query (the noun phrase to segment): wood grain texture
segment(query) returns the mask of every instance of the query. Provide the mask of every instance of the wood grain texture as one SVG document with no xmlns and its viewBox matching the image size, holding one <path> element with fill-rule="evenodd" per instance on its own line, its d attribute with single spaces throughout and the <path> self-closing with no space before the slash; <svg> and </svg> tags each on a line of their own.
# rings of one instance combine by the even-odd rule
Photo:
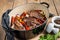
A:
<svg viewBox="0 0 60 40">
<path fill-rule="evenodd" d="M 40 0 L 27 0 L 27 3 L 40 3 Z"/>
<path fill-rule="evenodd" d="M 26 0 L 15 0 L 14 3 L 13 9 L 14 8 L 18 6 L 26 4 Z"/>
<path fill-rule="evenodd" d="M 5 36 L 5 32 L 1 26 L 0 27 L 0 40 L 4 40 Z"/>
<path fill-rule="evenodd" d="M 60 16 L 60 0 L 53 0 L 55 4 L 57 11 L 57 12 Z"/>
</svg>

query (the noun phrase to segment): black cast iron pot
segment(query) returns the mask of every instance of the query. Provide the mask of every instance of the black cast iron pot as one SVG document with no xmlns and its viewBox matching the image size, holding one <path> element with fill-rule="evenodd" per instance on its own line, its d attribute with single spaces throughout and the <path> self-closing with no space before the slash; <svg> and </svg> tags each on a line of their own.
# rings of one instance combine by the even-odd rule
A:
<svg viewBox="0 0 60 40">
<path fill-rule="evenodd" d="M 6 21 L 8 22 L 8 26 L 6 22 L 6 24 L 6 25 L 8 29 L 7 32 L 9 29 L 9 32 L 13 32 L 14 36 L 21 39 L 25 40 L 26 39 L 32 38 L 36 36 L 41 32 L 43 31 L 45 26 L 46 26 L 47 20 L 49 18 L 49 14 L 48 9 L 49 5 L 47 3 L 43 2 L 42 3 L 38 4 L 40 3 L 32 3 L 19 6 L 15 8 L 8 14 L 10 16 L 8 17 L 10 18 L 6 19 L 10 21 Z M 11 21 L 11 17 L 17 15 L 15 14 L 20 14 L 20 15 L 25 11 L 30 11 L 31 10 L 43 10 L 45 15 L 47 19 L 46 20 L 42 25 L 34 29 L 33 29 L 26 31 L 27 30 L 23 31 L 13 29 L 10 27 Z M 45 6 L 41 4 L 46 4 L 46 6 Z"/>
</svg>

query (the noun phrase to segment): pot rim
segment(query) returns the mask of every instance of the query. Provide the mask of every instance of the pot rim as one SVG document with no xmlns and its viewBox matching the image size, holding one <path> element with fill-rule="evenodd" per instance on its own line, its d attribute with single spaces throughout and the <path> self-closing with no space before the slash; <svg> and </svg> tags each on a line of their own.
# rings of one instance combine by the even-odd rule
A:
<svg viewBox="0 0 60 40">
<path fill-rule="evenodd" d="M 23 6 L 31 4 L 38 4 L 44 6 L 46 9 L 47 10 L 49 9 L 45 6 L 39 3 L 30 3 L 26 4 L 20 5 Z M 45 23 L 46 23 L 49 17 L 49 15 L 47 13 L 48 17 L 47 16 L 46 20 L 41 26 Z M 20 6 L 18 6 L 13 9 L 12 10 L 10 13 L 15 9 L 18 7 Z M 24 31 L 29 31 L 34 30 L 32 29 L 30 30 L 23 30 Z M 22 31 L 22 30 L 18 30 L 18 31 Z M 50 12 L 48 11 L 47 11 L 48 13 Z M 11 26 L 10 28 L 12 29 Z M 35 29 L 37 28 L 33 28 Z M 14 28 L 13 30 L 15 30 Z M 45 14 L 45 16 L 46 16 L 46 15 Z"/>
</svg>

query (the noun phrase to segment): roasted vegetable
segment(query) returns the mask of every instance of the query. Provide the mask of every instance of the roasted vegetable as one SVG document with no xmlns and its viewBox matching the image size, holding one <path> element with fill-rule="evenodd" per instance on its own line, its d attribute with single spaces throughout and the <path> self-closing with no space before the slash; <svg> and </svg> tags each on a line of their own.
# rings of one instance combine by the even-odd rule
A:
<svg viewBox="0 0 60 40">
<path fill-rule="evenodd" d="M 24 18 L 26 15 L 26 13 L 24 12 L 20 15 L 20 19 Z"/>
<path fill-rule="evenodd" d="M 14 24 L 15 20 L 15 19 L 12 15 L 11 22 L 11 26 Z"/>
<path fill-rule="evenodd" d="M 22 21 L 23 22 L 19 22 L 25 27 L 26 30 L 30 30 L 30 28 L 27 24 L 26 26 L 26 23 Z"/>
</svg>

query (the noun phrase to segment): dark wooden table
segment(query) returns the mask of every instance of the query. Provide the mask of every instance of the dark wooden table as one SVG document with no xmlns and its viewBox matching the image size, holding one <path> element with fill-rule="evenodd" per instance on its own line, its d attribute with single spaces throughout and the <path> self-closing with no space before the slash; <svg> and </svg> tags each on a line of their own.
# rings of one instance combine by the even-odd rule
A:
<svg viewBox="0 0 60 40">
<path fill-rule="evenodd" d="M 48 8 L 50 13 L 54 14 L 56 16 L 60 15 L 60 0 L 37 0 L 39 1 L 33 0 L 0 0 L 0 40 L 4 40 L 5 34 L 5 32 L 1 26 L 1 18 L 3 13 L 9 9 L 13 9 L 18 6 L 29 3 L 37 2 L 38 3 L 42 2 L 46 2 L 51 6 Z M 40 34 L 34 38 L 30 39 L 31 40 L 38 40 L 40 35 L 43 35 L 41 34 Z M 47 25 L 50 21 L 51 23 L 51 17 L 50 19 L 49 17 Z M 59 40 L 60 40 L 60 38 L 58 39 Z"/>
</svg>

